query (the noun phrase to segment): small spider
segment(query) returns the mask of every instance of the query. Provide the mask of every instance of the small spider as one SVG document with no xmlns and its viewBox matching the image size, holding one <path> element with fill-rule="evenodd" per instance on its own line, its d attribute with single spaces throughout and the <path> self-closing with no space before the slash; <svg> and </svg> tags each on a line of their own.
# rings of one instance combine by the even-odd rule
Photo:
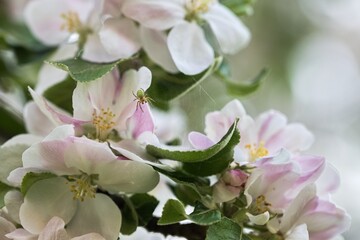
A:
<svg viewBox="0 0 360 240">
<path fill-rule="evenodd" d="M 134 97 L 135 97 L 134 101 L 137 101 L 137 105 L 136 108 L 137 110 L 140 106 L 140 108 L 143 113 L 143 110 L 141 106 L 141 105 L 146 103 L 150 103 L 155 100 L 150 98 L 150 97 L 146 95 L 145 91 L 143 89 L 139 89 L 138 91 L 137 89 L 136 96 L 133 92 Z"/>
</svg>

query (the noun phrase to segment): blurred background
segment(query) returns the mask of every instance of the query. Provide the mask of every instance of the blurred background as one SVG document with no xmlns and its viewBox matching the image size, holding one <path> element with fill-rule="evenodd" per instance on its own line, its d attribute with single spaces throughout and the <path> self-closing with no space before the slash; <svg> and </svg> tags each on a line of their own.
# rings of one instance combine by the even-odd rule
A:
<svg viewBox="0 0 360 240">
<path fill-rule="evenodd" d="M 254 117 L 268 109 L 276 109 L 286 114 L 290 122 L 303 122 L 315 135 L 315 143 L 308 152 L 315 155 L 322 155 L 338 169 L 341 177 L 341 187 L 334 196 L 333 200 L 348 211 L 352 217 L 352 228 L 343 236 L 348 240 L 358 240 L 360 235 L 360 166 L 360 0 L 299 0 L 295 1 L 281 0 L 262 1 L 258 0 L 254 6 L 254 15 L 242 18 L 252 33 L 252 40 L 247 48 L 241 51 L 238 55 L 230 57 L 234 81 L 244 81 L 253 77 L 264 67 L 270 67 L 270 74 L 257 91 L 249 96 L 240 98 L 249 113 Z M 232 98 L 227 95 L 224 85 L 216 79 L 206 82 L 191 93 L 191 98 L 183 99 L 183 104 L 190 117 L 190 126 L 200 130 L 204 129 L 204 116 L 208 111 L 219 110 Z M 195 100 L 201 102 L 204 107 L 200 110 L 191 103 Z"/>
<path fill-rule="evenodd" d="M 252 78 L 264 67 L 270 68 L 270 74 L 256 93 L 240 98 L 249 113 L 254 117 L 268 109 L 276 109 L 286 114 L 290 122 L 302 122 L 315 134 L 316 138 L 314 145 L 308 152 L 312 154 L 325 156 L 339 171 L 342 181 L 340 189 L 334 196 L 334 201 L 345 208 L 353 217 L 352 228 L 343 236 L 348 240 L 359 240 L 360 231 L 360 192 L 360 41 L 360 0 L 355 0 L 258 0 L 255 5 L 253 15 L 242 18 L 252 33 L 252 40 L 248 47 L 235 56 L 229 56 L 234 81 L 242 82 Z M 188 117 L 189 130 L 204 131 L 204 117 L 207 112 L 221 109 L 232 97 L 227 94 L 225 86 L 218 79 L 213 78 L 207 80 L 179 102 Z M 27 59 L 21 64 L 13 62 L 14 55 L 22 54 L 37 45 L 32 39 L 14 36 L 14 42 L 22 38 L 21 46 L 14 52 L 8 51 L 4 39 L 0 38 L 0 77 L 13 80 L 23 88 L 36 82 L 38 70 L 46 56 L 46 48 L 42 57 L 36 56 L 38 60 Z M 0 103 L 5 108 L 0 108 L 0 137 L 4 140 L 14 134 L 24 132 L 22 125 L 22 107 L 28 97 L 6 81 L 0 81 L 1 88 L 7 90 L 0 92 Z M 7 13 L 12 16 L 14 21 L 21 21 L 23 0 L 0 0 L 0 37 L 3 32 L 11 33 L 11 26 L 1 16 Z M 8 73 L 7 69 L 17 69 Z M 13 112 L 10 118 L 8 111 Z"/>
</svg>

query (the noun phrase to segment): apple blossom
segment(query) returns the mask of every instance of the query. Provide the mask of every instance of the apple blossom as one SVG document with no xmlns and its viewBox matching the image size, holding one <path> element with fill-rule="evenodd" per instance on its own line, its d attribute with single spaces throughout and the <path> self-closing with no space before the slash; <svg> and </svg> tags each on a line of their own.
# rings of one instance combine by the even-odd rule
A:
<svg viewBox="0 0 360 240">
<path fill-rule="evenodd" d="M 212 112 L 207 114 L 205 120 L 205 130 L 206 136 L 200 133 L 195 132 L 189 133 L 189 140 L 195 148 L 201 149 L 209 147 L 221 139 L 233 123 L 236 118 L 239 118 L 238 129 L 241 136 L 241 141 L 235 149 L 235 161 L 242 163 L 251 163 L 262 157 L 271 156 L 278 153 L 283 147 L 293 153 L 298 153 L 309 148 L 313 141 L 313 135 L 302 124 L 296 123 L 287 124 L 287 118 L 282 114 L 272 110 L 261 114 L 256 120 L 253 120 L 246 112 L 242 104 L 237 100 L 233 100 L 227 104 L 221 111 Z"/>
<path fill-rule="evenodd" d="M 128 57 L 137 52 L 140 48 L 138 31 L 134 23 L 128 19 L 117 17 L 105 16 L 108 7 L 104 9 L 104 1 L 99 1 L 93 0 L 89 1 L 79 0 L 74 1 L 70 0 L 63 1 L 55 0 L 35 0 L 29 2 L 25 9 L 25 20 L 33 34 L 41 41 L 45 44 L 51 46 L 66 43 L 78 42 L 80 48 L 83 49 L 82 57 L 88 60 L 98 62 L 106 62 Z M 73 54 L 75 57 L 76 50 Z M 46 8 L 46 11 L 41 10 Z"/>
<path fill-rule="evenodd" d="M 318 179 L 324 168 L 324 158 L 312 156 L 299 156 L 292 158 L 290 154 L 284 150 L 274 157 L 265 158 L 259 161 L 257 168 L 253 170 L 246 184 L 244 193 L 246 197 L 249 211 L 248 215 L 251 220 L 255 221 L 256 224 L 263 225 L 268 221 L 270 216 L 269 213 L 281 213 L 305 186 L 314 182 Z"/>
<path fill-rule="evenodd" d="M 168 50 L 164 49 L 166 46 L 161 47 L 159 44 L 164 43 L 165 36 L 160 33 L 143 30 L 142 41 L 148 39 L 152 42 L 156 42 L 155 47 L 161 51 L 154 51 L 150 49 L 154 44 L 149 45 L 143 44 L 145 50 L 153 59 L 167 70 L 173 71 L 173 67 L 166 60 L 169 52 L 177 68 L 182 72 L 188 75 L 193 75 L 201 72 L 210 66 L 215 58 L 214 50 L 206 38 L 205 33 L 201 27 L 204 20 L 208 23 L 219 47 L 219 51 L 223 54 L 233 54 L 246 45 L 250 38 L 250 34 L 247 28 L 243 24 L 232 12 L 217 1 L 199 0 L 194 1 L 186 0 L 132 0 L 123 2 L 122 11 L 124 15 L 137 21 L 145 27 L 157 31 L 169 30 L 166 42 Z"/>
</svg>

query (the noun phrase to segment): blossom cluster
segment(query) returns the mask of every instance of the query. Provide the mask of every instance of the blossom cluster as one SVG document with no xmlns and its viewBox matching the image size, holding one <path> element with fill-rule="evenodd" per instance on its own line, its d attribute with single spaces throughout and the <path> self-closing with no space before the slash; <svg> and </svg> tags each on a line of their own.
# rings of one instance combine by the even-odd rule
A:
<svg viewBox="0 0 360 240">
<path fill-rule="evenodd" d="M 157 98 L 168 93 L 184 94 L 192 85 L 187 86 L 183 92 L 166 86 L 157 91 L 150 89 L 159 81 L 157 71 L 176 78 L 174 82 L 184 80 L 189 75 L 200 75 L 212 68 L 218 57 L 236 53 L 250 41 L 250 32 L 236 15 L 217 0 L 30 0 L 24 8 L 24 20 L 31 32 L 43 46 L 57 49 L 50 57 L 50 63 L 41 67 L 37 84 L 34 89 L 28 88 L 32 99 L 23 108 L 23 119 L 28 133 L 15 136 L 0 146 L 0 196 L 2 201 L 0 213 L 0 239 L 107 239 L 219 239 L 228 236 L 241 239 L 318 240 L 334 239 L 349 228 L 351 216 L 331 201 L 331 194 L 339 187 L 339 177 L 335 168 L 322 157 L 304 154 L 314 141 L 313 134 L 301 123 L 289 123 L 283 114 L 273 110 L 264 113 L 255 119 L 248 115 L 239 100 L 230 101 L 223 109 L 206 114 L 204 133 L 189 132 L 187 139 L 182 139 L 186 124 L 181 113 L 174 109 L 164 114 L 154 107 L 162 102 Z M 63 96 L 50 96 L 48 91 L 59 93 L 64 83 L 74 85 L 66 102 L 71 104 L 70 111 L 54 100 Z M 187 227 L 199 230 L 199 236 L 190 236 Z M 158 216 L 155 210 L 158 204 L 164 208 Z M 171 231 L 171 225 L 178 229 Z"/>
</svg>

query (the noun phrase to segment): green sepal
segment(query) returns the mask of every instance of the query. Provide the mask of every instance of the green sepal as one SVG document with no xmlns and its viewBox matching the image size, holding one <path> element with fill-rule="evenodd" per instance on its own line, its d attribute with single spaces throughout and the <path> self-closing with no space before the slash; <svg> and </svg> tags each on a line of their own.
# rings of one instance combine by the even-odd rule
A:
<svg viewBox="0 0 360 240">
<path fill-rule="evenodd" d="M 20 190 L 23 195 L 25 196 L 27 192 L 30 188 L 32 185 L 41 180 L 57 177 L 55 174 L 47 172 L 42 173 L 38 173 L 30 172 L 23 177 Z"/>
<path fill-rule="evenodd" d="M 231 79 L 231 74 L 229 64 L 225 61 L 223 61 L 223 62 L 216 73 L 215 73 L 217 77 L 219 77 L 226 85 L 228 93 L 237 96 L 244 96 L 252 93 L 256 91 L 261 85 L 267 76 L 269 72 L 269 69 L 265 68 L 260 71 L 254 78 L 250 80 L 245 83 L 241 82 L 236 82 L 232 80 Z"/>
</svg>

